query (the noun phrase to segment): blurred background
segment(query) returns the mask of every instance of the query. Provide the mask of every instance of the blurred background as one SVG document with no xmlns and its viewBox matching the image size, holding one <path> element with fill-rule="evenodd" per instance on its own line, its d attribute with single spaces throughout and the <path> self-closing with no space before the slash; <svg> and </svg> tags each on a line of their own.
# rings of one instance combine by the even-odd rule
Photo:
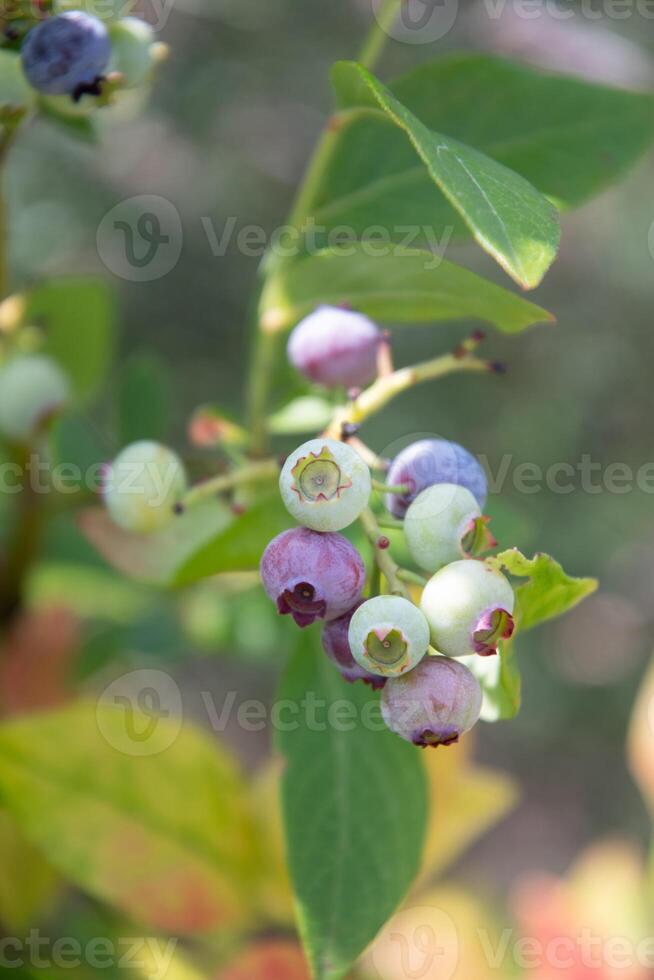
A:
<svg viewBox="0 0 654 980">
<path fill-rule="evenodd" d="M 555 314 L 558 322 L 510 339 L 490 332 L 483 351 L 509 368 L 505 377 L 454 376 L 403 395 L 383 417 L 365 426 L 366 441 L 380 453 L 412 434 L 436 434 L 456 440 L 481 456 L 491 475 L 501 474 L 488 504 L 498 538 L 527 552 L 550 551 L 571 574 L 598 576 L 601 590 L 566 618 L 519 641 L 524 700 L 521 714 L 511 723 L 480 726 L 474 743 L 477 762 L 510 775 L 520 795 L 505 819 L 458 857 L 448 876 L 509 918 L 517 887 L 534 871 L 563 876 L 581 852 L 599 838 L 628 840 L 634 851 L 595 855 L 603 882 L 624 866 L 639 866 L 648 844 L 651 821 L 625 761 L 626 734 L 633 704 L 652 651 L 654 592 L 654 448 L 652 437 L 653 160 L 651 154 L 618 186 L 564 219 L 561 256 L 533 298 Z M 189 416 L 199 402 L 214 402 L 235 415 L 242 411 L 249 338 L 245 317 L 258 259 L 240 253 L 233 237 L 222 256 L 213 253 L 211 228 L 219 239 L 225 227 L 261 226 L 267 235 L 283 223 L 308 156 L 331 105 L 327 72 L 334 59 L 354 57 L 372 16 L 368 0 L 333 0 L 328 5 L 291 0 L 174 0 L 158 37 L 172 47 L 148 105 L 134 118 L 115 112 L 97 147 L 76 143 L 45 121 L 32 126 L 17 143 L 7 177 L 14 279 L 20 288 L 46 276 L 86 273 L 103 276 L 116 292 L 120 326 L 118 366 L 108 391 L 76 433 L 76 453 L 106 460 L 120 447 L 110 390 L 125 364 L 147 364 L 167 402 L 162 435 L 194 460 L 185 438 Z M 285 632 L 255 585 L 232 595 L 213 581 L 172 597 L 126 583 L 103 565 L 64 514 L 53 526 L 31 586 L 34 605 L 43 611 L 38 643 L 58 647 L 39 661 L 40 689 L 26 683 L 30 657 L 5 680 L 4 699 L 18 708 L 58 702 L 74 687 L 96 692 L 127 671 L 145 667 L 166 670 L 179 685 L 185 716 L 209 727 L 202 691 L 271 701 L 285 656 Z M 431 45 L 390 44 L 382 68 L 386 78 L 451 49 L 487 50 L 624 87 L 648 89 L 654 80 L 654 22 L 636 13 L 620 19 L 596 16 L 518 18 L 508 9 L 493 19 L 483 4 L 466 1 L 448 35 Z M 106 213 L 127 198 L 145 193 L 163 196 L 179 211 L 184 232 L 182 255 L 173 271 L 153 282 L 131 283 L 111 274 L 97 253 L 96 231 Z M 460 326 L 402 328 L 395 361 L 403 365 L 450 349 L 466 332 Z M 248 773 L 257 770 L 270 751 L 269 734 L 228 728 L 222 737 Z M 509 286 L 489 260 L 473 247 L 450 247 L 447 255 Z M 575 474 L 559 473 L 562 493 L 544 478 L 557 464 L 571 464 Z M 533 464 L 544 477 L 530 486 L 523 464 Z M 143 0 L 139 12 L 155 23 L 158 10 Z M 625 487 L 613 463 L 628 467 Z M 531 908 L 526 897 L 519 905 L 525 917 Z"/>
</svg>

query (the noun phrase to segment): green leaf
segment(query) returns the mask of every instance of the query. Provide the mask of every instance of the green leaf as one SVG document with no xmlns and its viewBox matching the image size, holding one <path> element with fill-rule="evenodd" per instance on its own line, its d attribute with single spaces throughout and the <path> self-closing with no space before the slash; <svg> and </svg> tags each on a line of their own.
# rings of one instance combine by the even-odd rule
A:
<svg viewBox="0 0 654 980">
<path fill-rule="evenodd" d="M 274 435 L 284 435 L 299 434 L 318 431 L 326 427 L 333 415 L 333 405 L 327 400 L 321 397 L 308 395 L 295 398 L 268 419 L 267 427 L 269 432 Z"/>
<path fill-rule="evenodd" d="M 301 933 L 316 979 L 342 978 L 402 900 L 419 868 L 427 817 L 426 781 L 419 752 L 384 728 L 377 705 L 378 697 L 361 684 L 347 685 L 324 655 L 314 630 L 304 635 L 289 665 L 280 691 L 280 703 L 286 704 L 292 724 L 281 726 L 276 740 L 286 762 L 283 778 L 283 807 L 288 859 L 295 893 Z"/>
<path fill-rule="evenodd" d="M 539 553 L 532 559 L 526 558 L 516 547 L 500 553 L 492 561 L 500 564 L 511 575 L 528 578 L 528 582 L 519 586 L 516 590 L 516 618 L 518 629 L 524 631 L 567 612 L 596 590 L 599 584 L 595 578 L 575 578 L 566 574 L 560 564 L 547 554 Z"/>
<path fill-rule="evenodd" d="M 122 446 L 141 439 L 165 441 L 169 424 L 169 407 L 171 399 L 170 375 L 164 362 L 156 356 L 145 353 L 136 355 L 129 359 L 122 369 L 118 384 L 118 421 L 119 441 Z"/>
<path fill-rule="evenodd" d="M 537 70 L 483 54 L 452 54 L 420 66 L 388 85 L 394 96 L 428 127 L 475 148 L 524 177 L 562 208 L 577 206 L 623 175 L 651 143 L 654 136 L 654 100 L 650 94 L 619 90 Z M 335 78 L 340 105 L 345 109 L 333 118 L 338 127 L 321 183 L 310 209 L 317 228 L 324 227 L 327 232 L 345 226 L 362 239 L 371 228 L 382 226 L 392 238 L 417 247 L 426 241 L 444 248 L 453 233 L 467 232 L 464 224 L 436 187 L 404 135 L 387 117 L 380 114 L 358 75 L 338 69 Z"/>
<path fill-rule="evenodd" d="M 482 657 L 477 655 L 460 658 L 481 683 L 483 695 L 481 718 L 488 723 L 512 719 L 518 714 L 521 703 L 521 677 L 515 654 L 514 640 L 500 641 L 498 656 Z"/>
<path fill-rule="evenodd" d="M 627 91 L 535 69 L 489 55 L 459 53 L 419 67 L 398 79 L 391 87 L 396 97 L 428 126 L 472 145 L 520 174 L 563 208 L 579 205 L 622 175 L 654 141 L 654 99 L 650 93 Z"/>
<path fill-rule="evenodd" d="M 79 703 L 59 711 L 29 715 L 0 727 L 0 795 L 24 833 L 62 874 L 94 897 L 115 906 L 145 926 L 181 934 L 206 934 L 241 926 L 250 917 L 248 892 L 256 870 L 255 832 L 248 812 L 245 787 L 230 758 L 212 738 L 189 726 L 182 726 L 166 689 L 160 706 L 167 717 L 156 714 L 151 707 L 139 710 L 138 692 L 115 694 L 110 703 Z M 154 684 L 161 672 L 145 672 L 143 683 Z"/>
<path fill-rule="evenodd" d="M 540 623 L 565 613 L 596 590 L 598 582 L 591 578 L 575 578 L 568 576 L 554 559 L 545 554 L 539 554 L 529 560 L 515 547 L 486 560 L 488 564 L 520 578 L 525 577 L 530 580 L 515 589 L 516 605 L 515 609 L 516 631 L 511 639 L 501 641 L 498 656 L 482 658 L 477 656 L 462 658 L 481 683 L 484 696 L 482 718 L 491 722 L 513 718 L 519 712 L 521 697 L 521 680 L 515 652 L 516 636 Z"/>
<path fill-rule="evenodd" d="M 187 585 L 220 572 L 252 571 L 257 569 L 264 549 L 271 538 L 290 526 L 292 522 L 276 490 L 260 495 L 243 513 L 235 513 L 224 501 L 217 498 L 194 503 L 162 529 L 150 534 L 137 534 L 125 531 L 115 525 L 103 508 L 89 508 L 78 515 L 77 524 L 89 542 L 113 568 L 132 579 L 164 587 Z"/>
<path fill-rule="evenodd" d="M 27 841 L 13 817 L 4 809 L 0 809 L 0 916 L 4 926 L 18 931 L 35 926 L 49 907 L 57 892 L 59 880 L 57 875 L 41 854 Z"/>
<path fill-rule="evenodd" d="M 554 207 L 523 177 L 475 149 L 427 127 L 366 69 L 354 63 L 342 62 L 335 66 L 333 75 L 336 88 L 344 84 L 350 92 L 352 87 L 351 74 L 357 74 L 370 92 L 363 101 L 371 106 L 377 104 L 400 129 L 404 131 L 434 182 L 465 222 L 479 244 L 524 288 L 533 288 L 539 283 L 556 256 L 560 234 L 558 218 Z"/>
<path fill-rule="evenodd" d="M 28 83 L 22 71 L 20 55 L 16 52 L 7 50 L 0 50 L 0 106 L 27 107 L 33 105 L 35 98 L 35 92 Z"/>
<path fill-rule="evenodd" d="M 266 494 L 254 503 L 241 515 L 231 515 L 231 519 L 191 551 L 184 562 L 178 563 L 174 579 L 175 585 L 187 585 L 206 577 L 223 572 L 249 571 L 258 569 L 262 554 L 271 538 L 285 530 L 293 523 L 281 499 L 276 487 L 274 492 Z"/>
<path fill-rule="evenodd" d="M 45 332 L 45 352 L 58 360 L 68 374 L 79 397 L 85 398 L 93 394 L 104 378 L 110 367 L 114 352 L 115 330 L 112 294 L 105 284 L 98 280 L 82 279 L 63 279 L 38 286 L 27 294 L 26 319 L 43 327 Z"/>
<path fill-rule="evenodd" d="M 535 323 L 552 321 L 552 316 L 541 308 L 461 267 L 440 259 L 428 252 L 394 246 L 388 255 L 371 256 L 362 242 L 343 249 L 324 250 L 280 270 L 269 283 L 262 298 L 263 325 L 273 331 L 288 328 L 320 304 L 347 303 L 377 320 L 407 323 L 477 319 L 490 323 L 506 333 L 518 332 Z"/>
<path fill-rule="evenodd" d="M 195 504 L 182 514 L 173 518 L 163 529 L 150 534 L 138 534 L 125 531 L 113 523 L 104 508 L 90 508 L 81 512 L 77 517 L 78 526 L 91 544 L 111 566 L 128 577 L 154 585 L 169 586 L 175 583 L 177 569 L 181 567 L 200 549 L 208 542 L 231 527 L 235 519 L 229 507 L 222 501 L 215 499 Z"/>
</svg>

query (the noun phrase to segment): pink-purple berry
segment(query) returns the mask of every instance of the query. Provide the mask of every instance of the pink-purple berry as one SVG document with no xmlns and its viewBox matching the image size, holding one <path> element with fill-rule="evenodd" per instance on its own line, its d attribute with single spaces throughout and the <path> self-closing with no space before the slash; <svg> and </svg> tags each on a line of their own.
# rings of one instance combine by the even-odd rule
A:
<svg viewBox="0 0 654 980">
<path fill-rule="evenodd" d="M 361 603 L 357 603 L 357 605 L 345 614 L 325 624 L 323 628 L 321 637 L 323 649 L 329 658 L 335 665 L 345 680 L 351 683 L 360 680 L 368 684 L 374 689 L 381 689 L 386 682 L 386 678 L 370 673 L 361 667 L 353 658 L 348 638 L 348 632 L 352 616 Z"/>
<path fill-rule="evenodd" d="M 442 483 L 455 484 L 467 488 L 483 510 L 487 495 L 487 480 L 483 469 L 477 459 L 460 445 L 443 439 L 424 439 L 411 444 L 399 453 L 392 462 L 386 478 L 386 483 L 393 486 L 405 485 L 410 489 L 404 494 L 388 494 L 386 500 L 387 509 L 397 518 L 403 518 L 410 504 L 420 492 L 433 485 Z"/>
<path fill-rule="evenodd" d="M 321 306 L 299 323 L 291 333 L 288 344 L 288 357 L 297 370 L 310 380 L 328 387 L 361 387 L 370 383 L 375 377 L 378 348 L 384 336 L 376 325 L 362 314 L 350 310 L 328 306 Z"/>
<path fill-rule="evenodd" d="M 402 738 L 420 747 L 447 745 L 457 742 L 461 736 L 472 728 L 479 718 L 482 705 L 482 693 L 480 684 L 468 668 L 460 663 L 441 656 L 426 656 L 415 669 L 402 676 L 389 679 L 382 692 L 381 703 L 382 716 L 387 726 Z"/>
<path fill-rule="evenodd" d="M 335 532 L 320 533 L 301 526 L 281 533 L 269 543 L 262 557 L 260 568 L 261 578 L 267 594 L 275 601 L 280 615 L 290 614 L 300 627 L 306 627 L 318 619 L 332 620 L 349 611 L 360 600 L 365 582 L 365 566 L 356 548 L 343 536 Z"/>
</svg>

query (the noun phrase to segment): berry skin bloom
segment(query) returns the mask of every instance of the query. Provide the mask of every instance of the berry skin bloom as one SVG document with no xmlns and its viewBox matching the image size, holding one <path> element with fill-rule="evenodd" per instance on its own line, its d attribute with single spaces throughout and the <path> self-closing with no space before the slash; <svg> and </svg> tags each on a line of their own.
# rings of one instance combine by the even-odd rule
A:
<svg viewBox="0 0 654 980">
<path fill-rule="evenodd" d="M 375 378 L 378 348 L 383 336 L 378 327 L 362 314 L 335 307 L 321 306 L 299 323 L 290 334 L 287 351 L 289 359 L 298 371 L 311 381 L 327 386 L 364 387 Z"/>
<path fill-rule="evenodd" d="M 353 523 L 367 505 L 371 491 L 371 478 L 369 469 L 359 455 L 349 445 L 329 439 L 315 439 L 307 442 L 294 451 L 287 459 L 280 476 L 280 492 L 286 508 L 298 522 L 316 531 L 338 531 Z"/>
<path fill-rule="evenodd" d="M 452 562 L 477 554 L 496 543 L 487 530 L 488 519 L 483 517 L 476 500 L 466 487 L 443 483 L 427 488 L 418 495 L 408 508 L 404 522 L 404 530 L 408 548 L 415 562 L 426 571 L 434 572 Z"/>
<path fill-rule="evenodd" d="M 102 21 L 81 11 L 71 11 L 47 18 L 29 32 L 23 45 L 21 54 L 24 73 L 32 86 L 46 95 L 70 95 L 75 98 L 87 91 L 92 91 L 106 70 L 111 54 L 111 46 L 107 30 Z"/>
<path fill-rule="evenodd" d="M 400 596 L 382 595 L 370 599 L 362 604 L 353 614 L 348 633 L 350 648 L 355 661 L 366 671 L 386 677 L 392 677 L 413 669 L 426 654 L 429 644 L 429 626 L 423 614 L 412 602 Z"/>
<path fill-rule="evenodd" d="M 403 518 L 410 504 L 420 492 L 431 486 L 441 483 L 453 483 L 467 488 L 477 500 L 480 508 L 484 507 L 487 495 L 487 482 L 485 474 L 477 459 L 460 445 L 440 439 L 424 439 L 409 445 L 396 456 L 388 471 L 386 482 L 392 486 L 407 485 L 412 489 L 405 495 L 388 494 L 386 500 L 387 509 L 397 518 Z"/>
<path fill-rule="evenodd" d="M 429 623 L 432 643 L 442 654 L 453 658 L 476 653 L 485 656 L 496 654 L 499 640 L 511 637 L 514 629 L 513 612 L 515 600 L 513 590 L 505 577 L 482 562 L 473 560 L 456 561 L 435 573 L 424 589 L 421 601 L 421 608 Z"/>
<path fill-rule="evenodd" d="M 182 462 L 172 450 L 156 442 L 144 440 L 133 443 L 125 448 L 106 469 L 103 490 L 105 505 L 113 521 L 125 530 L 137 533 L 149 533 L 162 528 L 173 519 L 175 505 L 187 490 L 187 480 Z"/>
<path fill-rule="evenodd" d="M 343 615 L 360 600 L 365 582 L 365 566 L 356 548 L 342 535 L 334 533 L 319 533 L 303 527 L 284 531 L 271 541 L 264 552 L 260 566 L 260 574 L 265 591 L 276 604 L 279 614 L 290 614 L 298 626 L 306 627 L 318 619 L 331 620 Z"/>
<path fill-rule="evenodd" d="M 353 658 L 350 647 L 348 637 L 349 626 L 353 615 L 359 604 L 344 615 L 326 624 L 323 629 L 321 639 L 323 648 L 328 657 L 335 665 L 345 680 L 351 683 L 361 680 L 368 684 L 374 689 L 378 689 L 384 686 L 386 679 L 378 675 L 372 674 L 362 668 Z"/>
<path fill-rule="evenodd" d="M 389 728 L 400 737 L 421 747 L 455 744 L 460 737 L 472 728 L 479 719 L 482 705 L 482 691 L 479 683 L 469 669 L 460 663 L 441 656 L 427 656 L 413 671 L 401 677 L 389 679 L 382 693 L 381 700 L 382 717 Z"/>
<path fill-rule="evenodd" d="M 68 379 L 54 360 L 42 355 L 25 355 L 12 358 L 0 368 L 0 432 L 7 438 L 15 442 L 28 442 L 49 418 L 65 405 L 70 396 L 70 387 Z"/>
</svg>

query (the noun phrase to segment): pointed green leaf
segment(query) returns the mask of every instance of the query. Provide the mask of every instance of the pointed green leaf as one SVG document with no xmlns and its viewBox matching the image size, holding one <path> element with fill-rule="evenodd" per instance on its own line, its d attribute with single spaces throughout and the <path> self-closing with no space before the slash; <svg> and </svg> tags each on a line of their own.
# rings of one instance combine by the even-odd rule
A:
<svg viewBox="0 0 654 980">
<path fill-rule="evenodd" d="M 269 282 L 262 299 L 262 317 L 265 328 L 273 331 L 288 328 L 318 305 L 346 303 L 378 320 L 402 323 L 445 321 L 464 319 L 483 320 L 508 333 L 518 332 L 533 324 L 552 321 L 553 317 L 540 307 L 488 281 L 461 267 L 440 259 L 428 252 L 394 246 L 384 255 L 371 255 L 362 242 L 343 249 L 325 250 L 284 268 Z"/>
<path fill-rule="evenodd" d="M 557 211 L 531 184 L 518 174 L 475 149 L 441 133 L 429 129 L 365 68 L 354 63 L 338 63 L 334 70 L 335 85 L 352 88 L 351 74 L 358 75 L 367 88 L 373 100 L 407 136 L 432 179 L 465 222 L 480 245 L 524 288 L 533 288 L 539 283 L 556 256 L 560 233 Z"/>
<path fill-rule="evenodd" d="M 404 897 L 419 868 L 427 818 L 426 782 L 419 752 L 384 728 L 378 708 L 378 696 L 361 684 L 348 685 L 321 651 L 318 636 L 313 630 L 303 636 L 288 667 L 280 692 L 280 704 L 286 705 L 285 722 L 278 732 L 277 743 L 286 761 L 282 792 L 287 851 L 298 910 L 300 931 L 317 980 L 335 980 L 344 976 Z"/>
<path fill-rule="evenodd" d="M 208 542 L 229 529 L 235 523 L 235 516 L 223 501 L 216 499 L 201 502 L 174 518 L 164 528 L 149 534 L 138 534 L 125 531 L 114 524 L 104 508 L 88 508 L 78 515 L 77 522 L 80 529 L 90 543 L 112 567 L 130 578 L 160 586 L 168 586 L 174 584 L 177 571 L 200 549 Z"/>
<path fill-rule="evenodd" d="M 267 424 L 268 431 L 275 435 L 286 435 L 316 432 L 325 428 L 333 415 L 334 407 L 327 399 L 311 395 L 296 397 L 269 418 Z"/>
<path fill-rule="evenodd" d="M 481 684 L 483 695 L 481 718 L 487 722 L 495 722 L 501 720 L 509 720 L 517 715 L 521 705 L 521 677 L 516 659 L 514 640 L 504 640 L 500 642 L 498 656 L 482 657 L 475 655 L 461 659 L 477 678 Z"/>
<path fill-rule="evenodd" d="M 597 580 L 592 578 L 575 578 L 566 574 L 560 564 L 547 554 L 539 553 L 532 559 L 526 558 L 516 547 L 500 553 L 491 561 L 499 563 L 511 575 L 528 578 L 528 582 L 519 586 L 516 590 L 516 617 L 518 629 L 524 631 L 567 612 L 596 590 L 598 585 Z"/>
<path fill-rule="evenodd" d="M 186 559 L 178 564 L 175 572 L 174 581 L 175 585 L 187 585 L 206 577 L 223 572 L 249 571 L 257 570 L 264 550 L 271 539 L 294 523 L 282 501 L 277 486 L 273 493 L 265 493 L 238 516 L 232 514 L 231 521 L 206 537 L 202 543 L 190 551 Z"/>
<path fill-rule="evenodd" d="M 391 84 L 393 94 L 429 127 L 472 145 L 523 176 L 564 209 L 578 205 L 623 175 L 654 140 L 654 98 L 651 93 L 612 88 L 478 53 L 459 53 L 417 67 Z"/>
<path fill-rule="evenodd" d="M 654 140 L 654 97 L 649 93 L 633 92 L 597 85 L 478 53 L 455 53 L 421 65 L 388 85 L 391 93 L 427 127 L 471 146 L 521 175 L 563 209 L 577 206 L 622 176 Z M 366 238 L 373 228 L 382 227 L 391 239 L 411 246 L 436 245 L 442 250 L 453 237 L 468 233 L 458 214 L 439 191 L 402 131 L 382 113 L 358 75 L 337 71 L 335 78 L 341 111 L 334 116 L 331 153 L 310 208 L 316 228 L 325 228 L 325 235 L 339 227 L 349 227 L 358 238 Z"/>
</svg>

